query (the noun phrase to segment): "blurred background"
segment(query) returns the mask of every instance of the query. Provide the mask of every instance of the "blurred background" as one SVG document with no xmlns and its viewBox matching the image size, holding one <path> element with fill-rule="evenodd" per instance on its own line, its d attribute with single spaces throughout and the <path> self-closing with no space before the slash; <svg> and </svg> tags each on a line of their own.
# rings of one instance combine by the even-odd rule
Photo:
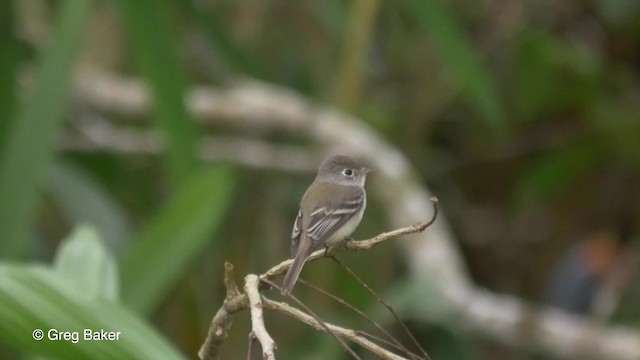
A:
<svg viewBox="0 0 640 360">
<path fill-rule="evenodd" d="M 411 167 L 411 181 L 437 195 L 457 248 L 473 283 L 492 292 L 509 295 L 534 307 L 552 307 L 604 328 L 615 327 L 640 340 L 640 239 L 640 2 L 632 0 L 574 1 L 481 0 L 327 1 L 9 0 L 0 2 L 0 353 L 9 358 L 32 358 L 36 354 L 58 358 L 157 358 L 144 349 L 166 349 L 165 358 L 195 358 L 212 318 L 224 299 L 223 261 L 234 263 L 238 282 L 248 273 L 261 273 L 288 256 L 289 236 L 299 201 L 327 147 L 290 122 L 287 105 L 267 101 L 268 114 L 257 115 L 241 105 L 237 84 L 258 84 L 293 96 L 311 108 L 319 106 L 353 116 L 356 125 L 369 129 L 402 155 Z M 540 359 L 609 358 L 595 355 L 578 357 L 533 343 L 496 338 L 468 327 L 453 316 L 422 316 L 438 310 L 409 290 L 421 274 L 410 273 L 406 253 L 392 241 L 364 254 L 343 253 L 339 256 L 395 307 L 433 359 Z M 283 359 L 347 359 L 334 340 L 280 315 L 266 313 L 266 323 Z M 402 340 L 407 338 L 356 282 L 328 260 L 306 266 L 302 277 L 339 295 L 382 322 Z M 122 342 L 71 345 L 30 339 L 33 328 L 127 328 L 139 335 Z M 328 321 L 371 331 L 365 320 L 298 284 L 295 292 Z M 392 229 L 388 207 L 372 187 L 367 212 L 354 238 L 361 239 Z M 248 312 L 237 314 L 230 335 L 222 347 L 224 358 L 244 359 L 250 327 Z"/>
</svg>

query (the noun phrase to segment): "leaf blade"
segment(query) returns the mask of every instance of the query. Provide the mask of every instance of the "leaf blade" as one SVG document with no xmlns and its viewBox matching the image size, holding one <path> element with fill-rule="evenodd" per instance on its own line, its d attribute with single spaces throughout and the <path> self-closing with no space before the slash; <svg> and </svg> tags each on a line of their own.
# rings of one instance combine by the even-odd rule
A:
<svg viewBox="0 0 640 360">
<path fill-rule="evenodd" d="M 0 233 L 3 239 L 0 243 L 0 253 L 9 258 L 19 257 L 25 253 L 27 248 L 27 233 L 32 221 L 34 204 L 37 198 L 38 191 L 44 182 L 54 153 L 54 141 L 62 123 L 62 115 L 68 95 L 73 61 L 77 52 L 84 32 L 78 30 L 84 28 L 92 2 L 83 0 L 67 0 L 64 4 L 55 22 L 51 41 L 47 49 L 42 55 L 41 62 L 37 70 L 33 91 L 18 110 L 12 131 L 8 134 L 0 165 L 0 209 Z"/>
<path fill-rule="evenodd" d="M 0 264 L 0 340 L 26 353 L 38 354 L 51 358 L 67 359 L 72 358 L 95 359 L 115 358 L 184 359 L 182 355 L 153 329 L 136 316 L 118 304 L 97 299 L 89 301 L 78 294 L 68 282 L 56 273 L 45 267 Z M 83 336 L 84 329 L 121 332 L 118 341 L 84 341 Z M 47 334 L 51 328 L 60 331 L 78 332 L 79 342 L 49 340 Z M 43 329 L 45 338 L 37 342 L 30 336 L 35 329 Z"/>
<path fill-rule="evenodd" d="M 176 43 L 170 30 L 172 26 L 168 16 L 170 12 L 165 1 L 143 0 L 134 1 L 126 0 L 120 0 L 120 6 L 123 10 L 125 27 L 130 36 L 135 59 L 138 67 L 150 87 L 153 99 L 154 117 L 156 124 L 163 132 L 167 139 L 167 147 L 166 160 L 171 180 L 177 185 L 196 169 L 198 164 L 194 147 L 198 132 L 194 121 L 188 113 L 184 104 L 185 84 L 185 77 L 176 48 Z"/>
<path fill-rule="evenodd" d="M 500 132 L 505 127 L 506 118 L 496 86 L 489 72 L 482 66 L 478 57 L 467 40 L 460 26 L 451 12 L 437 0 L 406 0 L 405 3 L 408 9 L 415 17 L 419 24 L 429 35 L 446 65 L 462 87 L 465 95 L 472 105 L 479 113 L 486 126 L 495 132 Z"/>
</svg>

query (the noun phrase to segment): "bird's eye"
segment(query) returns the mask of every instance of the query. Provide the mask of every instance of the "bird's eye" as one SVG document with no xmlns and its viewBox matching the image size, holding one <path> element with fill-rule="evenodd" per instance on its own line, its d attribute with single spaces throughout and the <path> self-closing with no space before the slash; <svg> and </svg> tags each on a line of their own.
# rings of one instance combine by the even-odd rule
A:
<svg viewBox="0 0 640 360">
<path fill-rule="evenodd" d="M 343 172 L 343 174 L 347 176 L 351 176 L 353 175 L 353 171 L 350 169 L 344 169 Z"/>
</svg>

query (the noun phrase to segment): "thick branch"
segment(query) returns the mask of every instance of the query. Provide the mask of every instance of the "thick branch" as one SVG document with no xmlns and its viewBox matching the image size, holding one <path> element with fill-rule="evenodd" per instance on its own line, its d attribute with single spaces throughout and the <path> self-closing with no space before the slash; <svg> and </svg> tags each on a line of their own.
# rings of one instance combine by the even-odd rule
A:
<svg viewBox="0 0 640 360">
<path fill-rule="evenodd" d="M 314 169 L 314 165 L 318 160 L 304 147 L 292 145 L 277 145 L 253 138 L 236 136 L 209 136 L 202 137 L 198 145 L 198 155 L 202 160 L 210 162 L 223 161 L 228 161 L 248 167 L 260 169 L 275 169 L 287 172 L 308 172 Z M 163 135 L 154 130 L 134 128 L 115 125 L 108 121 L 95 116 L 73 122 L 73 130 L 69 130 L 63 134 L 59 145 L 64 151 L 87 152 L 105 152 L 125 155 L 129 154 L 144 155 L 160 155 L 164 153 L 166 146 Z"/>
<path fill-rule="evenodd" d="M 262 299 L 258 289 L 259 283 L 259 279 L 257 275 L 249 274 L 245 279 L 245 291 L 248 297 L 249 301 L 251 315 L 252 331 L 255 336 L 260 343 L 262 348 L 263 360 L 275 360 L 275 356 L 274 352 L 275 348 L 275 343 L 267 331 L 264 322 L 262 307 L 263 308 Z"/>
</svg>

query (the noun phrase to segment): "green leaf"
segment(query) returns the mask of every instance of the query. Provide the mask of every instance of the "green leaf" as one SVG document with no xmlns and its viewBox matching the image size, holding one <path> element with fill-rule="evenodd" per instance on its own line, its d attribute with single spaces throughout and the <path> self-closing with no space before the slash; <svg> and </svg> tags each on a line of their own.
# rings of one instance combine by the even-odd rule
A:
<svg viewBox="0 0 640 360">
<path fill-rule="evenodd" d="M 118 300 L 118 275 L 116 263 L 98 237 L 94 228 L 86 226 L 76 228 L 70 237 L 64 240 L 60 246 L 54 260 L 54 268 L 56 272 L 79 289 L 83 295 L 89 298 L 95 298 L 100 297 L 111 300 Z"/>
<path fill-rule="evenodd" d="M 193 260 L 210 242 L 216 240 L 212 236 L 218 227 L 230 203 L 233 186 L 233 178 L 230 169 L 217 167 L 197 174 L 182 186 L 174 197 L 132 241 L 132 245 L 124 255 L 121 264 L 122 297 L 124 302 L 143 314 L 151 312 Z"/>
<path fill-rule="evenodd" d="M 467 98 L 480 114 L 486 125 L 494 131 L 502 131 L 505 127 L 506 118 L 500 100 L 498 92 L 489 72 L 481 65 L 480 61 L 465 36 L 453 14 L 437 0 L 406 0 L 405 3 L 408 9 L 416 18 L 421 26 L 428 32 L 442 59 L 462 87 Z"/>
<path fill-rule="evenodd" d="M 86 20 L 92 2 L 85 0 L 69 0 L 63 3 L 62 8 L 55 22 L 49 45 L 43 54 L 36 72 L 33 90 L 19 109 L 11 131 L 8 135 L 0 163 L 0 224 L 0 254 L 6 257 L 17 257 L 24 254 L 28 244 L 26 238 L 32 222 L 34 205 L 39 190 L 45 180 L 54 152 L 54 142 L 62 121 L 62 116 L 69 90 L 69 83 L 74 59 L 81 41 Z"/>
<path fill-rule="evenodd" d="M 126 29 L 130 36 L 132 48 L 138 67 L 148 83 L 153 97 L 154 117 L 158 126 L 164 133 L 168 140 L 167 161 L 168 169 L 172 180 L 176 186 L 196 168 L 197 162 L 194 145 L 197 138 L 197 129 L 195 123 L 186 110 L 184 102 L 185 79 L 177 51 L 177 43 L 174 39 L 174 35 L 170 30 L 172 26 L 170 16 L 171 12 L 166 1 L 150 0 L 121 0 L 120 5 L 123 10 Z"/>
<path fill-rule="evenodd" d="M 102 299 L 88 299 L 76 288 L 74 283 L 45 267 L 0 264 L 0 340 L 10 346 L 30 354 L 40 354 L 48 358 L 67 359 L 182 359 L 185 358 L 152 328 L 122 306 Z M 108 341 L 84 340 L 84 329 L 92 331 L 107 331 L 120 332 L 118 340 Z M 77 343 L 61 340 L 55 341 L 48 338 L 49 329 L 79 333 Z M 44 338 L 36 342 L 32 335 L 35 329 L 44 330 Z"/>
<path fill-rule="evenodd" d="M 65 215 L 69 224 L 82 223 L 91 224 L 100 233 L 106 244 L 112 251 L 117 252 L 122 248 L 124 243 L 130 236 L 130 231 L 124 211 L 110 196 L 99 183 L 92 178 L 87 173 L 67 162 L 58 161 L 53 169 L 50 185 L 50 192 Z"/>
</svg>

